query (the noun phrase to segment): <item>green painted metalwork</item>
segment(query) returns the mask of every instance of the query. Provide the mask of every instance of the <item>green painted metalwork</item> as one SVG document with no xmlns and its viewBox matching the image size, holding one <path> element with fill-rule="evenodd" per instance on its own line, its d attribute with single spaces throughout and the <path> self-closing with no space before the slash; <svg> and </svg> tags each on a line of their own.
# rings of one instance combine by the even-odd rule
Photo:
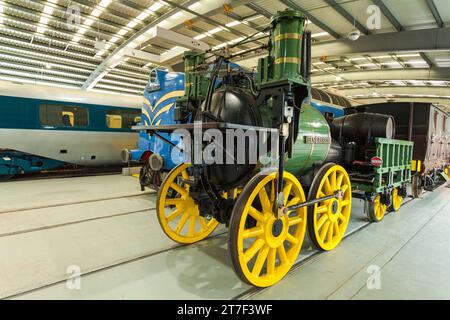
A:
<svg viewBox="0 0 450 320">
<path fill-rule="evenodd" d="M 285 164 L 285 169 L 290 172 L 296 175 L 300 175 L 309 170 L 310 170 L 317 161 L 324 161 L 328 154 L 331 143 L 330 129 L 326 121 L 320 112 L 309 104 L 303 104 L 300 119 L 299 132 L 296 141 L 293 146 L 293 153 L 292 158 L 288 159 Z"/>
<path fill-rule="evenodd" d="M 352 182 L 353 188 L 367 192 L 378 193 L 382 192 L 387 189 L 400 186 L 411 181 L 412 176 L 411 171 L 411 164 L 412 160 L 414 143 L 409 141 L 398 140 L 382 138 L 375 138 L 376 150 L 376 156 L 383 158 L 382 166 L 373 168 L 375 176 L 373 184 L 368 184 L 356 182 Z"/>
<path fill-rule="evenodd" d="M 189 97 L 190 100 L 201 100 L 205 97 L 207 89 L 208 84 L 208 80 L 202 75 L 196 74 L 197 67 L 205 62 L 205 53 L 201 53 L 194 51 L 186 51 L 183 56 L 184 60 L 185 82 L 185 96 L 179 99 L 181 100 L 185 100 Z"/>
<path fill-rule="evenodd" d="M 272 19 L 271 23 L 270 38 L 271 39 L 268 56 L 259 60 L 258 73 L 257 81 L 259 85 L 269 82 L 284 80 L 290 80 L 294 82 L 303 84 L 306 83 L 300 75 L 301 53 L 303 34 L 306 19 L 303 13 L 293 10 L 286 10 L 277 13 Z"/>
</svg>

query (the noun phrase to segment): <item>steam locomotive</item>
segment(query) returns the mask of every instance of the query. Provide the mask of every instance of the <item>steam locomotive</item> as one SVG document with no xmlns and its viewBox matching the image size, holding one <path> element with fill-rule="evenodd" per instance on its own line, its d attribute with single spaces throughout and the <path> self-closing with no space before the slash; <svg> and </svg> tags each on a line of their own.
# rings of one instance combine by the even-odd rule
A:
<svg viewBox="0 0 450 320">
<path fill-rule="evenodd" d="M 362 197 L 369 205 L 369 219 L 380 222 L 388 208 L 398 210 L 406 193 L 406 186 L 411 179 L 412 142 L 393 139 L 395 132 L 395 121 L 392 116 L 372 113 L 359 113 L 340 118 L 325 117 L 311 105 L 310 67 L 311 53 L 311 33 L 305 30 L 306 17 L 299 11 L 288 10 L 277 13 L 271 20 L 267 57 L 260 59 L 256 81 L 243 72 L 221 67 L 234 57 L 225 51 L 208 53 L 215 66 L 206 78 L 203 72 L 205 53 L 191 54 L 196 59 L 185 59 L 186 70 L 189 74 L 185 95 L 177 101 L 175 111 L 176 124 L 136 126 L 135 130 L 142 130 L 172 146 L 181 161 L 165 178 L 157 194 L 157 215 L 163 231 L 176 242 L 187 244 L 204 239 L 221 223 L 229 228 L 228 248 L 236 274 L 243 282 L 260 287 L 270 286 L 281 280 L 296 262 L 307 230 L 315 246 L 321 250 L 332 250 L 341 242 L 349 223 L 353 197 Z M 184 116 L 194 109 L 193 121 L 187 121 Z M 202 87 L 207 89 L 203 98 L 196 95 Z M 221 85 L 216 87 L 216 81 L 220 77 Z"/>
</svg>

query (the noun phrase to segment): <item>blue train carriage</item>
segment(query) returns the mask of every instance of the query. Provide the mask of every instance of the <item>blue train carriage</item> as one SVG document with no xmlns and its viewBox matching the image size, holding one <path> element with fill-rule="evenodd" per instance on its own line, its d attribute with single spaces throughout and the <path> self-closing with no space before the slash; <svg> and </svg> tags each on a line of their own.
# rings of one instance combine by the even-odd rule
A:
<svg viewBox="0 0 450 320">
<path fill-rule="evenodd" d="M 139 98 L 106 95 L 95 93 L 89 93 L 76 90 L 51 88 L 28 85 L 2 83 L 2 88 L 0 92 L 0 180 L 6 180 L 18 174 L 37 173 L 43 171 L 55 169 L 65 166 L 99 166 L 122 165 L 120 154 L 123 148 L 136 146 L 137 134 L 130 129 L 139 119 L 141 110 L 137 107 Z"/>
</svg>

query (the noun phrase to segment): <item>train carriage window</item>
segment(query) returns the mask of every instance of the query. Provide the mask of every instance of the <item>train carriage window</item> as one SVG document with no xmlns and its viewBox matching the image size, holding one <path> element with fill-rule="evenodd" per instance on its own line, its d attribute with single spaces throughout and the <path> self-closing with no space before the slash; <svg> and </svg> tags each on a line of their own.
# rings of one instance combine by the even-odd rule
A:
<svg viewBox="0 0 450 320">
<path fill-rule="evenodd" d="M 75 127 L 79 128 L 88 126 L 88 110 L 83 107 L 79 107 L 59 105 L 40 105 L 40 119 L 41 125 L 45 126 L 60 127 Z"/>
<path fill-rule="evenodd" d="M 106 113 L 106 124 L 108 128 L 115 129 L 129 129 L 138 123 L 140 118 L 141 112 L 140 110 L 108 110 Z"/>
</svg>

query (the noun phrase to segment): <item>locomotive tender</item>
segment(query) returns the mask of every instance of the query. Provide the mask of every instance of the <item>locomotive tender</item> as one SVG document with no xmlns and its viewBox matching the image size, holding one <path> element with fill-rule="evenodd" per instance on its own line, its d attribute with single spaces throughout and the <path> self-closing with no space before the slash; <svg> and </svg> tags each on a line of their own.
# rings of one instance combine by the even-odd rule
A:
<svg viewBox="0 0 450 320">
<path fill-rule="evenodd" d="M 341 242 L 349 223 L 354 191 L 372 204 L 372 220 L 379 221 L 383 215 L 377 204 L 399 208 L 410 176 L 413 142 L 393 140 L 395 124 L 391 116 L 376 114 L 354 115 L 345 119 L 326 119 L 318 110 L 311 106 L 310 63 L 311 34 L 305 30 L 305 16 L 300 12 L 286 9 L 272 18 L 270 28 L 269 56 L 260 59 L 256 83 L 243 72 L 228 72 L 222 75 L 222 85 L 216 88 L 215 82 L 219 75 L 220 66 L 231 58 L 226 52 L 216 54 L 215 68 L 207 80 L 208 88 L 200 106 L 195 114 L 194 123 L 184 122 L 168 125 L 139 126 L 134 128 L 157 136 L 175 148 L 179 148 L 188 156 L 201 154 L 215 146 L 211 154 L 216 157 L 232 157 L 234 164 L 204 161 L 181 163 L 166 176 L 157 194 L 157 215 L 163 231 L 173 240 L 185 244 L 202 240 L 213 232 L 220 222 L 229 227 L 228 248 L 235 271 L 241 280 L 252 285 L 262 287 L 273 285 L 283 278 L 297 260 L 307 229 L 314 245 L 321 250 L 332 250 Z M 245 139 L 245 149 L 231 142 L 232 150 L 218 143 L 218 137 L 206 133 L 212 129 L 219 132 L 255 130 L 267 139 L 254 144 Z M 193 141 L 189 150 L 184 150 L 184 138 L 178 145 L 161 136 L 182 129 L 192 135 L 200 125 L 205 141 Z M 272 162 L 260 161 L 253 164 L 249 150 L 259 152 L 274 136 L 276 144 L 271 143 L 266 156 L 277 161 Z M 195 92 L 203 82 L 199 64 L 186 87 L 189 93 Z M 190 106 L 190 94 L 176 103 L 179 115 Z M 361 190 L 352 190 L 352 176 L 359 182 Z M 363 119 L 366 127 L 356 126 Z M 365 185 L 375 181 L 376 188 Z M 244 163 L 236 161 L 244 156 Z"/>
<path fill-rule="evenodd" d="M 413 141 L 415 145 L 412 164 L 412 171 L 414 175 L 412 183 L 412 192 L 414 197 L 419 197 L 423 188 L 430 191 L 445 181 L 445 176 L 450 177 L 450 114 L 446 112 L 439 107 L 430 103 L 424 103 L 389 102 L 385 103 L 369 104 L 347 109 L 345 113 L 362 112 L 374 112 L 389 115 L 394 117 L 396 125 L 395 137 L 398 139 Z"/>
</svg>

